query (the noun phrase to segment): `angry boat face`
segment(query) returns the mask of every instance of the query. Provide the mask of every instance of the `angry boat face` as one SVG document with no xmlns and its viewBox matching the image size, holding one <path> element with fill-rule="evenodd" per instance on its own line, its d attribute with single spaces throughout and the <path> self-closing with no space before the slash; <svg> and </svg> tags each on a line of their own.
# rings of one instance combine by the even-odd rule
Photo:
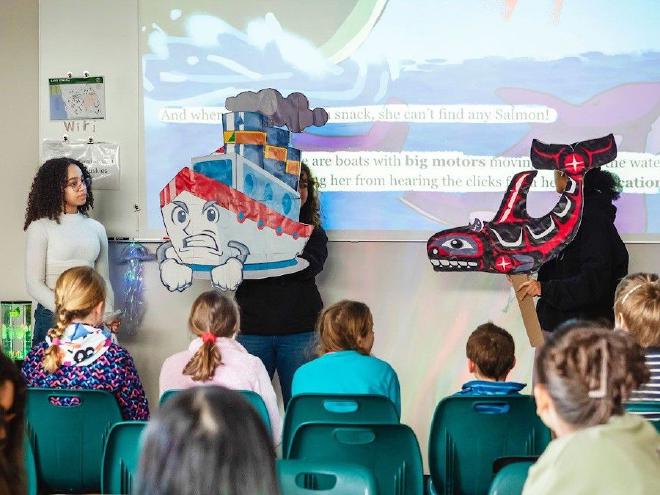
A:
<svg viewBox="0 0 660 495">
<path fill-rule="evenodd" d="M 427 253 L 430 261 L 435 271 L 476 271 L 482 268 L 482 258 L 484 251 L 483 242 L 478 233 L 460 229 L 453 229 L 440 232 L 431 237 L 427 243 Z"/>
</svg>

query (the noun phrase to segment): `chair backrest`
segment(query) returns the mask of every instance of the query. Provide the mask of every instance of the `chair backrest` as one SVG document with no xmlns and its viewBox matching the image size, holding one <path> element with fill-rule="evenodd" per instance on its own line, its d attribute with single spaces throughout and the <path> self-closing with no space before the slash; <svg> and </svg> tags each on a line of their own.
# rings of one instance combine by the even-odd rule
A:
<svg viewBox="0 0 660 495">
<path fill-rule="evenodd" d="M 291 443 L 289 455 L 291 459 L 320 462 L 334 462 L 338 460 L 363 466 L 372 472 L 376 480 L 379 495 L 421 495 L 423 491 L 423 469 L 420 449 L 414 433 L 406 424 L 352 425 L 305 423 L 297 429 Z"/>
<path fill-rule="evenodd" d="M 32 388 L 27 390 L 26 429 L 33 449 L 40 488 L 44 491 L 52 491 L 69 493 L 80 492 L 99 492 L 101 483 L 101 462 L 107 433 L 114 424 L 122 420 L 120 409 L 114 396 L 109 392 L 97 390 L 73 390 Z"/>
<path fill-rule="evenodd" d="M 399 418 L 393 403 L 386 397 L 378 395 L 307 394 L 295 396 L 291 399 L 288 405 L 284 420 L 282 443 L 282 449 L 283 457 L 287 457 L 291 441 L 297 430 L 302 424 L 312 423 L 353 424 L 399 424 Z"/>
<path fill-rule="evenodd" d="M 26 482 L 27 495 L 37 495 L 38 491 L 38 483 L 35 460 L 30 440 L 26 435 L 24 439 L 24 465 L 26 477 Z"/>
<path fill-rule="evenodd" d="M 277 476 L 282 495 L 316 495 L 321 492 L 329 495 L 334 494 L 339 495 L 350 494 L 373 495 L 377 493 L 376 481 L 371 471 L 362 465 L 334 462 L 316 462 L 297 460 L 277 460 Z"/>
<path fill-rule="evenodd" d="M 531 396 L 488 396 L 480 397 L 454 396 L 443 399 L 436 408 L 431 427 L 429 446 L 429 467 L 433 484 L 438 493 L 472 495 L 480 495 L 487 492 L 493 478 L 493 463 L 497 458 L 509 456 L 529 456 L 540 455 L 551 439 L 550 431 L 537 416 L 535 403 Z"/>
<path fill-rule="evenodd" d="M 633 401 L 624 403 L 624 408 L 628 413 L 641 415 L 651 422 L 651 423 L 660 434 L 660 400 L 656 401 Z"/>
<path fill-rule="evenodd" d="M 519 461 L 507 465 L 497 472 L 489 490 L 488 495 L 521 495 L 529 470 L 533 463 L 532 461 Z"/>
<path fill-rule="evenodd" d="M 256 392 L 248 390 L 235 390 L 238 392 L 250 403 L 257 412 L 263 421 L 269 433 L 272 432 L 268 411 L 262 397 Z M 166 390 L 161 396 L 159 402 L 159 406 L 161 406 L 182 390 Z"/>
<path fill-rule="evenodd" d="M 140 439 L 142 433 L 148 422 L 144 421 L 127 421 L 114 424 L 109 431 L 102 462 L 102 477 L 101 494 L 113 494 L 130 495 L 138 467 L 139 463 Z"/>
</svg>

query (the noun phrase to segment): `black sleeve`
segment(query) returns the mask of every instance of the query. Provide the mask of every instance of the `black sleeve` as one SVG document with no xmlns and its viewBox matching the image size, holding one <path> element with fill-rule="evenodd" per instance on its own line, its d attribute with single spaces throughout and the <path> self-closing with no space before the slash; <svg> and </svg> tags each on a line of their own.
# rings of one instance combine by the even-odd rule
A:
<svg viewBox="0 0 660 495">
<path fill-rule="evenodd" d="M 314 229 L 300 256 L 309 262 L 309 266 L 299 272 L 291 274 L 291 278 L 302 279 L 306 279 L 313 278 L 322 271 L 328 255 L 327 245 L 328 239 L 324 230 L 319 226 Z"/>
<path fill-rule="evenodd" d="M 612 226 L 607 222 L 593 221 L 581 224 L 580 230 L 579 249 L 577 250 L 578 261 L 576 273 L 566 278 L 545 281 L 541 281 L 541 297 L 551 305 L 563 311 L 569 311 L 576 310 L 601 300 L 606 291 L 609 290 L 611 274 L 613 269 Z"/>
</svg>

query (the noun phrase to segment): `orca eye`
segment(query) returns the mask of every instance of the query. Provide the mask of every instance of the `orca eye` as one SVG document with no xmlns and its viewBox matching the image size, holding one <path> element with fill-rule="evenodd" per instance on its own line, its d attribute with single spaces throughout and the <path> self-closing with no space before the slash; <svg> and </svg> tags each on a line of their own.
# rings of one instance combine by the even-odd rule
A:
<svg viewBox="0 0 660 495">
<path fill-rule="evenodd" d="M 219 217 L 219 213 L 216 206 L 210 206 L 206 211 L 206 217 L 208 221 L 214 223 L 218 221 Z"/>
<path fill-rule="evenodd" d="M 173 222 L 177 225 L 183 225 L 187 224 L 188 220 L 188 214 L 185 209 L 180 206 L 176 206 L 172 211 L 171 217 Z"/>
<path fill-rule="evenodd" d="M 441 246 L 447 248 L 455 250 L 469 249 L 471 246 L 463 240 L 459 238 L 452 238 L 445 241 Z"/>
</svg>

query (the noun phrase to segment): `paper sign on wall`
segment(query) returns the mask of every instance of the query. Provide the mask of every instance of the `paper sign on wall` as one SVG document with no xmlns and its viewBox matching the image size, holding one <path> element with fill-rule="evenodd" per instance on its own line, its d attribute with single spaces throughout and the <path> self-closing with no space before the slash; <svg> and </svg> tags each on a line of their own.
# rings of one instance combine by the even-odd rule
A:
<svg viewBox="0 0 660 495">
<path fill-rule="evenodd" d="M 99 76 L 82 78 L 49 78 L 49 90 L 50 116 L 51 120 L 99 119 L 105 119 L 104 78 Z"/>
<path fill-rule="evenodd" d="M 54 158 L 65 157 L 72 158 L 81 162 L 86 166 L 92 176 L 94 189 L 118 190 L 120 186 L 119 144 L 115 143 L 101 142 L 90 143 L 86 142 L 66 142 L 59 140 L 44 140 L 42 148 L 42 161 Z"/>
</svg>

